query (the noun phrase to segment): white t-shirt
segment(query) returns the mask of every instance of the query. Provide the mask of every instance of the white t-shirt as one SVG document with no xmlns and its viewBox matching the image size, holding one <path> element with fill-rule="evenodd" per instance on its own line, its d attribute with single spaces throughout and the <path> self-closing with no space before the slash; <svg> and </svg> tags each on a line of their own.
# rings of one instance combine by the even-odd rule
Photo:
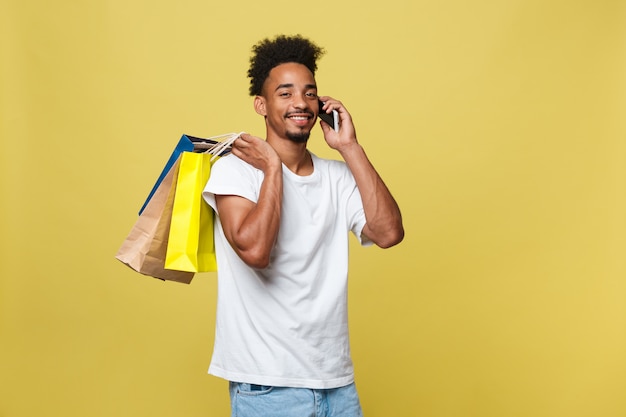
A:
<svg viewBox="0 0 626 417">
<path fill-rule="evenodd" d="M 226 239 L 217 214 L 215 225 L 215 243 L 218 268 L 218 294 L 215 345 L 209 373 L 231 381 L 273 386 L 302 387 L 314 389 L 336 388 L 352 383 L 354 378 L 349 342 L 347 312 L 348 242 L 350 230 L 360 239 L 365 220 L 361 198 L 353 177 L 345 162 L 321 159 L 312 154 L 314 170 L 310 176 L 298 176 L 283 165 L 283 201 L 280 226 L 276 245 L 272 251 L 270 265 L 263 270 L 250 268 L 238 256 Z M 257 203 L 264 174 L 232 154 L 218 160 L 214 165 L 204 192 L 205 200 L 215 209 L 215 195 L 237 195 Z M 372 242 L 362 240 L 361 244 L 368 245 Z"/>
</svg>

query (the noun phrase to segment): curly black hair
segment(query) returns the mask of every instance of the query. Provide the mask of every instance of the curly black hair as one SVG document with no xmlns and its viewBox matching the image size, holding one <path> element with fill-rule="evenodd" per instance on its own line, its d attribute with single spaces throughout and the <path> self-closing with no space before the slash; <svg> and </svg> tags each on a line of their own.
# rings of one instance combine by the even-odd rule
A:
<svg viewBox="0 0 626 417">
<path fill-rule="evenodd" d="M 252 47 L 253 56 L 250 59 L 250 67 L 247 74 L 250 79 L 250 85 L 249 92 L 251 96 L 261 95 L 263 85 L 269 74 L 272 69 L 280 64 L 293 62 L 305 65 L 314 75 L 318 66 L 316 62 L 326 51 L 300 35 L 290 36 L 280 35 L 271 40 L 266 38 Z"/>
</svg>

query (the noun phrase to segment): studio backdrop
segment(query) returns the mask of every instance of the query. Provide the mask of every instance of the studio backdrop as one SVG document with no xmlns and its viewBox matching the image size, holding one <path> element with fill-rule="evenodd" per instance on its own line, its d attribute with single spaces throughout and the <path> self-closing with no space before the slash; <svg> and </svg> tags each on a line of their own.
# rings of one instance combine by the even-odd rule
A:
<svg viewBox="0 0 626 417">
<path fill-rule="evenodd" d="M 317 73 L 319 93 L 341 99 L 353 116 L 359 140 L 398 201 L 403 214 L 407 238 L 392 249 L 362 248 L 352 239 L 349 302 L 352 350 L 365 416 L 484 417 L 624 417 L 626 407 L 626 2 L 613 0 L 347 1 L 312 3 L 241 1 L 1 0 L 0 21 L 0 417 L 115 417 L 228 416 L 227 383 L 206 374 L 213 346 L 216 293 L 216 273 L 197 273 L 190 284 L 165 282 L 136 273 L 114 258 L 177 141 L 184 134 L 205 137 L 242 130 L 263 137 L 264 122 L 254 111 L 246 74 L 252 44 L 280 33 L 305 35 L 326 49 Z M 309 148 L 319 156 L 337 158 L 316 127 Z"/>
</svg>

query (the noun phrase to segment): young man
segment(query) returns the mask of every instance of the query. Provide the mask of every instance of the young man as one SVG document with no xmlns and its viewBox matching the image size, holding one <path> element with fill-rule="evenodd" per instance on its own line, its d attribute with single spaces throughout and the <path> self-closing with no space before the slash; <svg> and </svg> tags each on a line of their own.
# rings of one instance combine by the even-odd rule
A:
<svg viewBox="0 0 626 417">
<path fill-rule="evenodd" d="M 354 381 L 354 374 L 350 353 L 347 317 L 348 231 L 352 231 L 363 245 L 393 246 L 403 239 L 404 233 L 399 208 L 358 142 L 351 116 L 341 102 L 329 96 L 318 97 L 325 103 L 320 111 L 315 77 L 316 61 L 325 51 L 301 36 L 279 36 L 272 40 L 266 39 L 254 46 L 248 74 L 251 80 L 250 94 L 254 97 L 254 109 L 266 121 L 266 140 L 245 133 L 233 143 L 232 154 L 215 162 L 204 196 L 216 212 L 215 239 L 218 268 L 218 298 L 215 345 L 209 373 L 229 380 L 233 416 L 305 417 L 310 416 L 362 416 Z M 323 160 L 307 150 L 307 141 L 321 110 L 327 113 L 338 111 L 340 123 L 338 132 L 320 120 L 325 140 L 330 147 L 338 151 L 344 161 Z"/>
</svg>

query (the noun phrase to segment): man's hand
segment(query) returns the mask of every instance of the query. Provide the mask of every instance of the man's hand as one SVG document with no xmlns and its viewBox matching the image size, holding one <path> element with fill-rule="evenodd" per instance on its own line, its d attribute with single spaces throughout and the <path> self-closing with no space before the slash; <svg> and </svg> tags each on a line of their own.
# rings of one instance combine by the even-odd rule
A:
<svg viewBox="0 0 626 417">
<path fill-rule="evenodd" d="M 333 110 L 337 110 L 339 117 L 339 131 L 337 132 L 325 122 L 321 121 L 320 122 L 324 135 L 325 140 L 330 147 L 342 153 L 350 147 L 357 144 L 356 132 L 350 114 L 341 102 L 328 96 L 323 96 L 319 99 L 324 102 L 324 107 L 319 111 L 329 113 Z"/>
<path fill-rule="evenodd" d="M 244 133 L 232 144 L 232 153 L 244 161 L 265 173 L 270 169 L 280 169 L 282 163 L 280 157 L 272 147 L 264 140 L 246 133 Z"/>
</svg>

